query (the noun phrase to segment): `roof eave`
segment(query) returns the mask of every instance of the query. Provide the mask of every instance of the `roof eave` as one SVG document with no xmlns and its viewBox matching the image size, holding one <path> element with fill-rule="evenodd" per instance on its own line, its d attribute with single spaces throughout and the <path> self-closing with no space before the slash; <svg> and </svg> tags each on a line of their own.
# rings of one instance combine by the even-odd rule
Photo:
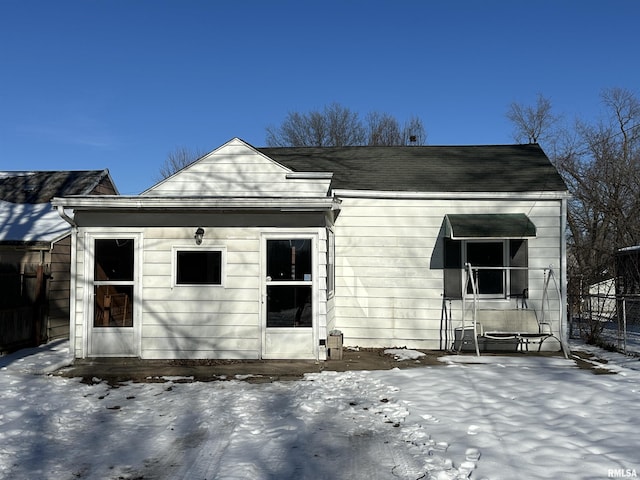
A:
<svg viewBox="0 0 640 480">
<path fill-rule="evenodd" d="M 139 211 L 143 210 L 152 211 L 214 210 L 291 211 L 327 211 L 339 209 L 340 202 L 331 197 L 200 197 L 152 197 L 130 196 L 73 196 L 52 199 L 52 206 L 79 211 Z"/>
<path fill-rule="evenodd" d="M 435 191 L 431 192 L 425 191 L 393 191 L 365 190 L 333 189 L 332 195 L 339 198 L 375 198 L 398 199 L 511 199 L 518 198 L 525 199 L 558 200 L 567 199 L 571 197 L 568 191 L 534 191 L 492 192 L 452 191 L 439 192 Z"/>
</svg>

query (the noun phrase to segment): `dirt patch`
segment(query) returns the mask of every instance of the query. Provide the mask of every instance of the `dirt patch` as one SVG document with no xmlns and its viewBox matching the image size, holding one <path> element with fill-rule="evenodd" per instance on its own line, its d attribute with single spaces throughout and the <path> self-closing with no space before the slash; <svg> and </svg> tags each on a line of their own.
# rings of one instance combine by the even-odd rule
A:
<svg viewBox="0 0 640 480">
<path fill-rule="evenodd" d="M 253 383 L 265 383 L 301 379 L 305 374 L 327 371 L 389 370 L 395 368 L 405 369 L 427 366 L 442 366 L 446 364 L 437 359 L 450 354 L 442 351 L 419 350 L 424 355 L 416 359 L 397 360 L 396 356 L 384 353 L 386 349 L 374 348 L 348 348 L 343 348 L 343 357 L 339 360 L 314 361 L 290 360 L 216 360 L 212 359 L 192 360 L 146 360 L 127 358 L 108 358 L 84 360 L 77 360 L 73 366 L 60 370 L 56 374 L 67 377 L 81 377 L 87 384 L 105 381 L 114 386 L 127 382 L 171 382 L 178 383 L 235 380 L 241 380 Z M 597 367 L 607 362 L 584 352 L 573 352 L 571 358 L 580 368 L 587 369 L 596 374 L 611 374 L 615 372 Z M 529 353 L 529 355 L 558 356 L 558 352 Z M 523 353 L 512 354 L 520 357 Z M 471 354 L 463 355 L 471 357 L 476 356 Z"/>
<path fill-rule="evenodd" d="M 415 350 L 425 354 L 419 358 L 414 360 L 397 360 L 394 355 L 383 353 L 388 349 L 366 348 L 360 348 L 356 349 L 348 348 L 343 349 L 343 360 L 330 360 L 326 361 L 324 370 L 338 371 L 361 370 L 385 370 L 395 368 L 412 368 L 429 365 L 442 365 L 438 358 L 448 354 L 445 351 Z"/>
<path fill-rule="evenodd" d="M 605 368 L 599 368 L 599 366 L 608 364 L 608 361 L 597 357 L 591 353 L 580 351 L 572 351 L 570 357 L 573 361 L 574 360 L 577 366 L 582 369 L 588 370 L 597 375 L 605 375 L 616 374 L 616 372 Z"/>
<path fill-rule="evenodd" d="M 213 381 L 236 379 L 257 383 L 301 379 L 305 374 L 326 371 L 384 370 L 396 368 L 413 368 L 428 365 L 443 365 L 437 359 L 447 353 L 436 351 L 421 351 L 425 354 L 416 360 L 397 360 L 393 355 L 385 354 L 384 349 L 352 348 L 344 348 L 341 360 L 314 361 L 286 360 L 215 360 L 211 359 L 193 360 L 146 360 L 127 358 L 101 358 L 76 361 L 73 366 L 60 370 L 58 374 L 67 377 L 80 377 L 87 383 L 106 381 L 114 386 L 126 382 L 164 382 L 170 379 L 174 382 Z"/>
</svg>

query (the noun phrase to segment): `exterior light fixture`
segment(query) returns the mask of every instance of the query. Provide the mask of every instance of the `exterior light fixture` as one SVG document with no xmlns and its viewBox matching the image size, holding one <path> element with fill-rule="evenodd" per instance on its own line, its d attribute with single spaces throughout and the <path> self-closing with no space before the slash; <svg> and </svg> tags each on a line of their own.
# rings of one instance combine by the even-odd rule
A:
<svg viewBox="0 0 640 480">
<path fill-rule="evenodd" d="M 205 231 L 202 227 L 198 227 L 196 231 L 194 236 L 196 244 L 199 245 L 202 243 L 203 238 Z"/>
</svg>

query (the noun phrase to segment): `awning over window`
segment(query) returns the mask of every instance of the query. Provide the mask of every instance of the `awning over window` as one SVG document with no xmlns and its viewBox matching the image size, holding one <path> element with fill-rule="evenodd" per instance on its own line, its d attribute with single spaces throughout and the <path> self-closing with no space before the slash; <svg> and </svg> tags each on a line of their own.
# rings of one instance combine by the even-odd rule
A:
<svg viewBox="0 0 640 480">
<path fill-rule="evenodd" d="M 525 214 L 451 214 L 445 216 L 446 235 L 452 239 L 456 240 L 471 239 L 512 239 L 534 237 L 536 236 L 536 227 Z"/>
</svg>

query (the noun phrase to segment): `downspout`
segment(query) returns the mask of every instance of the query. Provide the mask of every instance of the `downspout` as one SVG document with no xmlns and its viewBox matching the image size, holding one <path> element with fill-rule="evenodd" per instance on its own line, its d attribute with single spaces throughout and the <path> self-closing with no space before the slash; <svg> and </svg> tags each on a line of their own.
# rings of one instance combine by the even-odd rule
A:
<svg viewBox="0 0 640 480">
<path fill-rule="evenodd" d="M 76 304 L 76 278 L 77 268 L 76 264 L 77 254 L 77 242 L 78 226 L 74 219 L 67 214 L 62 206 L 58 205 L 57 207 L 57 211 L 61 218 L 71 225 L 71 229 L 70 276 L 69 307 L 70 324 L 69 339 L 69 353 L 74 359 L 76 356 L 75 352 L 76 324 L 75 306 Z M 83 352 L 87 351 L 83 348 Z"/>
<path fill-rule="evenodd" d="M 78 226 L 74 220 L 74 219 L 69 216 L 64 210 L 64 207 L 60 205 L 57 206 L 57 211 L 61 218 L 65 220 L 68 223 L 74 228 L 77 228 Z"/>
</svg>

